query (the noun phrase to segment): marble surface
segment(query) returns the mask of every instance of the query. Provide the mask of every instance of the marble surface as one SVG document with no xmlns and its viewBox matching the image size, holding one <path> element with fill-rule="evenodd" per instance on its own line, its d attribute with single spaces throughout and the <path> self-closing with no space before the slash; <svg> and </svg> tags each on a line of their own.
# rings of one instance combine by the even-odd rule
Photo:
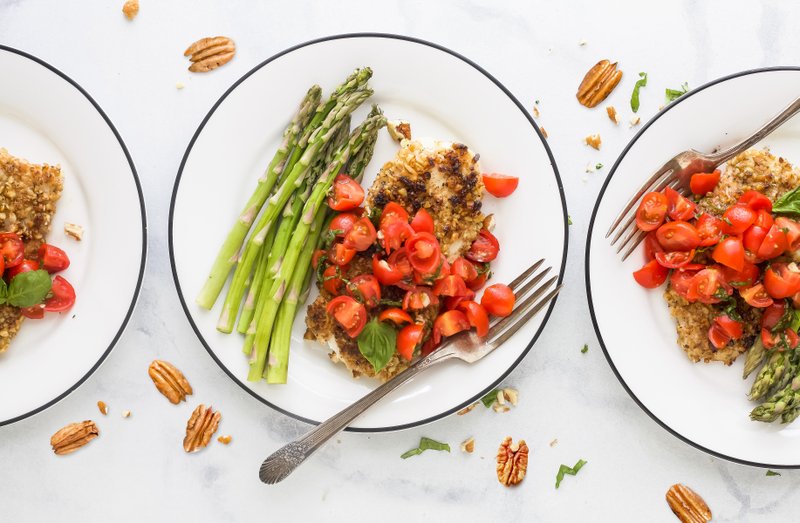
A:
<svg viewBox="0 0 800 523">
<path fill-rule="evenodd" d="M 103 366 L 69 397 L 40 414 L 0 430 L 0 520 L 181 521 L 308 520 L 318 515 L 331 520 L 554 521 L 675 521 L 663 498 L 670 484 L 684 481 L 704 495 L 718 521 L 787 521 L 793 518 L 800 474 L 784 470 L 781 477 L 765 477 L 764 470 L 737 465 L 708 456 L 670 436 L 635 405 L 611 372 L 598 345 L 589 318 L 583 278 L 583 248 L 592 205 L 610 165 L 634 133 L 626 123 L 614 128 L 602 111 L 589 112 L 574 102 L 574 91 L 585 70 L 603 56 L 618 60 L 627 77 L 610 100 L 628 121 L 630 88 L 638 70 L 649 72 L 649 86 L 641 92 L 643 121 L 657 112 L 665 87 L 693 86 L 742 69 L 799 62 L 795 27 L 800 26 L 800 10 L 791 2 L 727 2 L 677 1 L 658 5 L 641 2 L 390 1 L 280 2 L 187 0 L 167 2 L 141 0 L 141 15 L 131 24 L 119 12 L 123 1 L 0 0 L 0 42 L 33 54 L 59 68 L 88 90 L 111 118 L 131 151 L 146 195 L 149 227 L 149 260 L 140 300 L 126 333 Z M 257 466 L 265 455 L 309 428 L 262 405 L 232 383 L 205 352 L 186 322 L 173 285 L 167 250 L 167 220 L 171 189 L 185 146 L 207 110 L 231 83 L 263 59 L 291 45 L 324 35 L 360 31 L 393 32 L 432 40 L 464 54 L 488 69 L 530 108 L 536 98 L 563 180 L 572 221 L 565 289 L 539 342 L 505 383 L 520 390 L 520 407 L 502 416 L 482 409 L 401 433 L 375 435 L 343 434 L 286 482 L 269 488 L 257 481 Z M 201 400 L 212 401 L 224 414 L 220 433 L 234 435 L 228 448 L 215 443 L 204 452 L 185 456 L 179 444 L 190 406 L 173 407 L 154 391 L 145 368 L 156 357 L 176 362 L 190 378 Z M 230 35 L 240 46 L 235 60 L 212 75 L 190 76 L 180 53 L 190 41 L 210 34 Z M 518 489 L 503 489 L 494 478 L 494 453 L 503 436 L 525 437 L 532 449 L 528 476 Z M 65 423 L 87 418 L 100 418 L 103 436 L 84 450 L 64 458 L 55 457 L 47 444 L 51 434 Z M 449 442 L 455 450 L 400 461 L 399 454 L 414 446 L 422 435 Z M 589 462 L 577 477 L 567 477 L 557 491 L 553 479 L 560 463 L 573 464 L 581 457 Z M 604 144 L 599 152 L 582 145 L 583 136 L 600 132 Z M 458 450 L 458 443 L 470 435 L 476 438 L 476 452 L 468 457 Z M 94 405 L 101 398 L 113 409 L 104 419 Z M 587 162 L 607 165 L 597 173 L 584 173 Z M 126 420 L 119 415 L 127 408 L 134 414 Z"/>
</svg>

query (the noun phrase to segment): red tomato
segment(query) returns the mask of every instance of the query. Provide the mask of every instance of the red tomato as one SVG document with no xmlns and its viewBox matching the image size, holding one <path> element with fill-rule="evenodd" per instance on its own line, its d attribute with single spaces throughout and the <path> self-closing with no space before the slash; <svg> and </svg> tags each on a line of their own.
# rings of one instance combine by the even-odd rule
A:
<svg viewBox="0 0 800 523">
<path fill-rule="evenodd" d="M 677 293 L 685 299 L 691 302 L 697 301 L 697 295 L 691 295 L 689 291 L 692 280 L 698 271 L 694 270 L 677 270 L 672 272 L 670 279 L 670 285 L 675 291 Z"/>
<path fill-rule="evenodd" d="M 758 281 L 760 274 L 760 270 L 758 266 L 745 260 L 742 270 L 737 270 L 721 265 L 714 267 L 722 271 L 725 282 L 741 288 L 753 285 Z"/>
<path fill-rule="evenodd" d="M 745 231 L 742 238 L 744 248 L 751 253 L 757 254 L 759 249 L 767 235 L 769 229 L 754 224 Z"/>
<path fill-rule="evenodd" d="M 25 317 L 31 319 L 42 319 L 44 316 L 44 304 L 38 304 L 33 306 L 20 309 L 20 313 Z"/>
<path fill-rule="evenodd" d="M 701 239 L 695 227 L 686 221 L 674 221 L 666 223 L 659 227 L 656 233 L 658 241 L 663 248 L 668 251 L 688 251 L 694 249 L 699 246 Z"/>
<path fill-rule="evenodd" d="M 408 255 L 408 259 L 414 269 L 423 274 L 433 274 L 439 266 L 441 261 L 441 254 L 439 245 L 437 239 L 430 233 L 420 232 L 422 233 L 416 233 L 407 240 L 405 246 Z"/>
<path fill-rule="evenodd" d="M 373 308 L 380 304 L 381 297 L 381 293 L 379 281 L 374 275 L 368 274 L 363 274 L 352 279 L 347 286 L 347 292 L 368 308 Z"/>
<path fill-rule="evenodd" d="M 785 231 L 778 226 L 774 224 L 769 230 L 761 245 L 756 253 L 758 257 L 763 260 L 771 259 L 781 255 L 785 252 L 788 246 L 788 237 Z"/>
<path fill-rule="evenodd" d="M 689 251 L 659 252 L 655 254 L 655 258 L 659 264 L 667 268 L 672 269 L 683 267 L 690 263 L 695 254 L 695 250 Z"/>
<path fill-rule="evenodd" d="M 757 216 L 756 212 L 745 205 L 735 204 L 727 209 L 723 215 L 723 224 L 722 229 L 725 234 L 740 234 L 753 224 Z"/>
<path fill-rule="evenodd" d="M 355 250 L 360 252 L 369 248 L 375 241 L 377 237 L 377 233 L 372 223 L 368 217 L 362 217 L 355 222 L 344 238 L 344 245 Z"/>
<path fill-rule="evenodd" d="M 333 316 L 336 320 L 345 330 L 350 338 L 355 338 L 363 329 L 366 323 L 367 316 L 366 307 L 349 296 L 338 296 L 329 302 L 325 310 Z"/>
<path fill-rule="evenodd" d="M 416 286 L 407 291 L 402 302 L 402 308 L 405 310 L 420 310 L 430 306 L 438 304 L 438 299 L 431 291 L 429 287 Z"/>
<path fill-rule="evenodd" d="M 402 328 L 397 335 L 396 344 L 398 354 L 409 362 L 412 359 L 414 351 L 421 341 L 423 333 L 424 326 L 420 324 L 411 324 Z"/>
<path fill-rule="evenodd" d="M 434 322 L 433 329 L 433 337 L 434 343 L 438 344 L 441 340 L 441 336 L 451 336 L 465 330 L 470 329 L 470 324 L 465 314 L 458 310 L 449 310 L 438 316 Z"/>
<path fill-rule="evenodd" d="M 53 280 L 51 290 L 52 296 L 44 301 L 44 311 L 51 312 L 62 312 L 71 308 L 75 301 L 76 297 L 74 289 L 68 281 L 57 274 Z"/>
<path fill-rule="evenodd" d="M 388 262 L 391 267 L 395 268 L 401 272 L 404 279 L 411 277 L 413 273 L 413 268 L 409 260 L 407 251 L 405 248 L 401 248 L 392 253 L 388 258 Z"/>
<path fill-rule="evenodd" d="M 359 217 L 352 213 L 345 212 L 336 215 L 331 221 L 329 225 L 329 231 L 335 231 L 336 238 L 344 238 L 347 233 L 352 229 L 353 225 L 358 219 Z"/>
<path fill-rule="evenodd" d="M 664 252 L 664 248 L 658 242 L 655 230 L 647 233 L 644 240 L 645 254 L 645 261 L 650 261 L 656 258 L 655 257 L 656 253 L 660 252 Z"/>
<path fill-rule="evenodd" d="M 389 308 L 381 312 L 378 316 L 378 321 L 390 321 L 399 326 L 405 323 L 412 323 L 413 321 L 410 315 L 406 312 L 399 308 Z"/>
<path fill-rule="evenodd" d="M 737 203 L 745 205 L 754 211 L 763 210 L 770 214 L 772 210 L 772 202 L 767 196 L 755 190 L 748 190 L 739 198 Z"/>
<path fill-rule="evenodd" d="M 14 233 L 0 233 L 0 254 L 2 254 L 5 270 L 22 262 L 24 258 L 24 244 L 18 235 Z"/>
<path fill-rule="evenodd" d="M 484 263 L 492 261 L 497 257 L 500 248 L 498 240 L 491 232 L 484 228 L 480 232 L 478 238 L 475 239 L 465 257 L 471 261 Z"/>
<path fill-rule="evenodd" d="M 409 218 L 408 212 L 402 206 L 395 202 L 389 202 L 383 209 L 379 224 L 381 226 L 392 221 L 397 221 L 408 222 Z"/>
<path fill-rule="evenodd" d="M 785 217 L 779 217 L 774 220 L 775 226 L 781 230 L 784 231 L 787 237 L 788 246 L 786 250 L 793 251 L 800 249 L 800 223 Z"/>
<path fill-rule="evenodd" d="M 334 180 L 332 187 L 332 194 L 328 199 L 328 204 L 331 209 L 338 211 L 346 211 L 351 210 L 357 207 L 363 202 L 365 193 L 362 187 L 354 180 L 348 176 L 343 174 L 338 174 Z"/>
<path fill-rule="evenodd" d="M 718 323 L 714 322 L 709 329 L 708 333 L 708 337 L 713 346 L 717 349 L 722 349 L 727 346 L 731 339 L 730 337 Z"/>
<path fill-rule="evenodd" d="M 701 196 L 706 194 L 714 189 L 718 183 L 720 178 L 720 170 L 716 170 L 710 173 L 697 173 L 693 175 L 690 180 L 690 188 L 693 194 L 701 195 Z"/>
<path fill-rule="evenodd" d="M 458 309 L 464 312 L 471 326 L 476 327 L 476 334 L 481 337 L 485 336 L 489 330 L 489 320 L 487 312 L 481 305 L 476 302 L 467 300 L 469 301 L 463 301 L 458 304 Z"/>
<path fill-rule="evenodd" d="M 10 283 L 16 275 L 20 274 L 20 273 L 38 270 L 40 269 L 40 265 L 37 261 L 28 259 L 24 259 L 22 262 L 10 268 L 5 271 L 6 280 Z"/>
<path fill-rule="evenodd" d="M 70 264 L 70 261 L 66 253 L 61 249 L 55 246 L 46 243 L 41 245 L 38 253 L 40 263 L 43 269 L 50 273 L 62 271 L 68 268 Z"/>
<path fill-rule="evenodd" d="M 772 214 L 763 209 L 757 210 L 757 217 L 753 224 L 768 230 L 772 226 L 774 222 Z"/>
<path fill-rule="evenodd" d="M 513 292 L 507 285 L 501 284 L 493 284 L 486 288 L 481 299 L 481 304 L 489 314 L 502 317 L 508 316 L 512 312 L 515 301 L 515 296 Z"/>
<path fill-rule="evenodd" d="M 782 263 L 773 263 L 764 271 L 763 283 L 769 295 L 777 299 L 788 298 L 800 291 L 800 270 L 794 263 L 790 264 Z"/>
<path fill-rule="evenodd" d="M 475 292 L 470 289 L 467 289 L 466 293 L 462 295 L 450 296 L 445 296 L 443 302 L 444 308 L 448 310 L 457 309 L 459 304 L 465 301 L 474 301 L 475 296 Z"/>
<path fill-rule="evenodd" d="M 489 271 L 487 267 L 485 270 L 474 279 L 467 282 L 467 287 L 474 291 L 480 290 L 486 282 L 489 276 Z"/>
<path fill-rule="evenodd" d="M 462 257 L 458 257 L 453 263 L 451 269 L 451 273 L 461 277 L 466 283 L 476 279 L 478 276 L 477 270 L 471 262 Z"/>
<path fill-rule="evenodd" d="M 780 346 L 777 350 L 782 352 L 787 348 L 792 349 L 796 348 L 800 339 L 794 331 L 790 329 L 785 329 L 783 333 L 773 333 L 770 329 L 763 328 L 761 332 L 762 343 L 764 344 L 765 348 L 770 349 Z"/>
<path fill-rule="evenodd" d="M 467 294 L 468 290 L 464 281 L 460 276 L 451 274 L 436 281 L 433 287 L 433 293 L 437 296 L 462 296 Z"/>
<path fill-rule="evenodd" d="M 325 250 L 321 249 L 316 249 L 312 256 L 312 268 L 316 270 L 319 264 L 319 260 L 324 256 L 327 257 L 327 253 Z"/>
<path fill-rule="evenodd" d="M 761 319 L 761 327 L 770 330 L 775 327 L 786 312 L 786 306 L 785 302 L 781 301 L 775 303 L 767 308 L 764 312 Z"/>
<path fill-rule="evenodd" d="M 420 352 L 420 356 L 424 357 L 433 352 L 438 347 L 439 343 L 434 341 L 433 336 L 431 336 L 425 342 L 422 346 Z"/>
<path fill-rule="evenodd" d="M 434 222 L 432 217 L 424 208 L 420 208 L 416 213 L 411 221 L 410 225 L 415 232 L 423 232 L 434 233 Z"/>
<path fill-rule="evenodd" d="M 740 339 L 743 334 L 743 326 L 742 322 L 735 320 L 724 314 L 716 317 L 714 322 L 719 325 L 722 329 L 731 339 L 736 340 Z"/>
<path fill-rule="evenodd" d="M 697 208 L 696 204 L 683 196 L 672 188 L 668 187 L 664 189 L 668 202 L 668 216 L 673 220 L 680 220 L 687 221 L 694 218 Z"/>
<path fill-rule="evenodd" d="M 372 259 L 372 269 L 373 273 L 381 284 L 386 285 L 394 285 L 404 278 L 403 272 L 397 267 L 392 265 L 386 260 L 380 259 L 376 253 Z"/>
<path fill-rule="evenodd" d="M 663 284 L 669 273 L 669 269 L 666 268 L 659 264 L 657 260 L 652 260 L 633 273 L 634 279 L 642 286 L 646 288 L 656 288 Z"/>
<path fill-rule="evenodd" d="M 496 173 L 487 173 L 482 175 L 483 182 L 488 192 L 494 196 L 499 198 L 506 197 L 513 193 L 518 185 L 519 179 L 520 178 Z"/>
<path fill-rule="evenodd" d="M 695 226 L 701 239 L 699 246 L 703 247 L 715 245 L 721 239 L 723 222 L 719 219 L 707 213 L 703 213 L 697 220 Z"/>
<path fill-rule="evenodd" d="M 340 294 L 344 284 L 343 280 L 339 276 L 338 271 L 338 267 L 334 265 L 329 265 L 323 273 L 323 288 L 330 293 L 334 295 Z"/>
<path fill-rule="evenodd" d="M 697 300 L 707 304 L 713 304 L 722 301 L 719 296 L 724 293 L 727 296 L 731 295 L 733 290 L 728 288 L 721 271 L 713 267 L 709 267 L 698 272 L 692 279 L 687 292 L 689 296 L 696 297 Z"/>
<path fill-rule="evenodd" d="M 722 240 L 714 249 L 712 253 L 712 258 L 719 263 L 738 271 L 743 270 L 745 261 L 745 253 L 741 238 L 735 236 L 731 236 Z"/>
<path fill-rule="evenodd" d="M 414 234 L 414 229 L 406 222 L 398 220 L 389 220 L 380 227 L 382 237 L 381 242 L 384 249 L 387 254 L 400 248 L 406 240 Z"/>
<path fill-rule="evenodd" d="M 334 264 L 340 266 L 347 265 L 353 258 L 356 253 L 355 249 L 348 248 L 343 245 L 343 243 L 337 242 L 331 246 L 328 256 L 328 259 Z"/>
<path fill-rule="evenodd" d="M 750 306 L 758 308 L 766 308 L 773 304 L 773 300 L 767 293 L 762 283 L 760 283 L 750 287 L 744 288 L 740 288 L 739 292 L 742 297 Z"/>
<path fill-rule="evenodd" d="M 663 193 L 657 192 L 650 192 L 644 196 L 636 212 L 636 223 L 640 230 L 649 231 L 657 229 L 663 222 L 667 214 L 668 206 L 668 199 Z"/>
</svg>

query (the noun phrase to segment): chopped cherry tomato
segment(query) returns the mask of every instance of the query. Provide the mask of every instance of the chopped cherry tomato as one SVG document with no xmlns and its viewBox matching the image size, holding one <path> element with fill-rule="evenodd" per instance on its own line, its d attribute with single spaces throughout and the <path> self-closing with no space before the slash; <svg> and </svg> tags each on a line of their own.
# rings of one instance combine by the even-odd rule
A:
<svg viewBox="0 0 800 523">
<path fill-rule="evenodd" d="M 327 257 L 327 252 L 322 249 L 318 249 L 313 253 L 312 258 L 312 268 L 316 270 L 319 264 L 319 260 L 324 256 Z"/>
<path fill-rule="evenodd" d="M 471 261 L 483 263 L 492 261 L 497 257 L 500 248 L 498 240 L 491 232 L 484 228 L 480 231 L 479 236 L 475 239 L 465 257 Z"/>
<path fill-rule="evenodd" d="M 693 218 L 697 211 L 697 207 L 695 203 L 683 196 L 672 188 L 668 187 L 664 189 L 668 202 L 668 216 L 673 220 L 678 220 L 687 221 Z"/>
<path fill-rule="evenodd" d="M 636 223 L 640 230 L 649 231 L 657 229 L 663 222 L 667 214 L 668 206 L 668 201 L 667 196 L 659 192 L 650 192 L 644 196 L 636 212 Z"/>
<path fill-rule="evenodd" d="M 772 210 L 772 202 L 767 196 L 755 190 L 748 190 L 739 198 L 737 203 L 745 205 L 754 211 L 763 210 L 770 214 Z"/>
<path fill-rule="evenodd" d="M 732 289 L 728 288 L 721 270 L 711 267 L 698 272 L 692 279 L 687 292 L 689 296 L 696 297 L 697 300 L 707 304 L 713 304 L 722 301 L 722 293 L 726 296 L 732 295 Z"/>
<path fill-rule="evenodd" d="M 789 264 L 785 263 L 773 263 L 764 271 L 763 283 L 769 295 L 776 299 L 788 298 L 800 291 L 800 269 L 793 263 Z"/>
<path fill-rule="evenodd" d="M 405 276 L 400 268 L 391 264 L 386 260 L 380 259 L 376 253 L 372 259 L 372 267 L 373 273 L 381 284 L 386 285 L 394 285 L 403 279 Z"/>
<path fill-rule="evenodd" d="M 714 322 L 719 325 L 722 329 L 731 339 L 736 340 L 740 339 L 743 334 L 743 326 L 742 322 L 733 319 L 728 316 L 729 315 L 723 314 L 716 317 Z"/>
<path fill-rule="evenodd" d="M 55 246 L 46 243 L 41 245 L 38 253 L 40 263 L 43 269 L 50 273 L 62 271 L 68 268 L 70 264 L 70 261 L 66 253 L 61 249 Z"/>
<path fill-rule="evenodd" d="M 754 224 L 745 231 L 742 237 L 743 245 L 746 250 L 757 255 L 758 251 L 767 235 L 769 230 L 768 228 L 764 228 L 758 225 Z"/>
<path fill-rule="evenodd" d="M 482 177 L 484 185 L 489 193 L 498 198 L 507 197 L 515 191 L 518 185 L 519 179 L 520 178 L 496 173 L 484 173 Z"/>
<path fill-rule="evenodd" d="M 366 324 L 367 316 L 366 308 L 360 303 L 350 296 L 338 296 L 329 302 L 325 310 L 333 316 L 336 320 L 345 330 L 350 338 L 356 338 L 363 329 Z"/>
<path fill-rule="evenodd" d="M 772 214 L 763 209 L 757 210 L 757 216 L 755 221 L 753 225 L 761 227 L 768 230 L 773 224 L 774 220 Z"/>
<path fill-rule="evenodd" d="M 654 259 L 656 254 L 660 252 L 664 252 L 664 249 L 657 240 L 656 231 L 651 231 L 646 234 L 644 241 L 645 253 L 645 261 L 650 261 Z"/>
<path fill-rule="evenodd" d="M 741 288 L 753 285 L 758 281 L 760 274 L 760 270 L 758 266 L 745 260 L 742 270 L 736 270 L 722 265 L 714 266 L 721 270 L 724 277 L 724 281 Z"/>
<path fill-rule="evenodd" d="M 704 195 L 713 190 L 719 182 L 720 176 L 720 170 L 716 170 L 710 173 L 697 173 L 691 176 L 690 183 L 690 188 L 693 194 L 700 195 Z"/>
<path fill-rule="evenodd" d="M 438 316 L 434 322 L 433 329 L 433 335 L 434 343 L 438 344 L 443 336 L 448 337 L 470 328 L 470 324 L 465 314 L 458 310 L 449 310 Z"/>
<path fill-rule="evenodd" d="M 323 273 L 323 288 L 330 293 L 334 295 L 337 295 L 341 293 L 344 282 L 338 275 L 339 268 L 334 265 L 329 265 Z"/>
<path fill-rule="evenodd" d="M 463 301 L 458 304 L 458 309 L 463 311 L 465 313 L 470 325 L 476 328 L 476 334 L 481 337 L 485 336 L 489 330 L 489 320 L 488 315 L 483 306 L 474 301 L 468 301 Z"/>
<path fill-rule="evenodd" d="M 670 270 L 660 264 L 654 259 L 647 263 L 640 269 L 633 273 L 634 279 L 642 286 L 646 288 L 657 288 L 665 282 Z"/>
<path fill-rule="evenodd" d="M 701 238 L 694 226 L 685 221 L 674 221 L 666 223 L 659 227 L 656 233 L 658 241 L 665 250 L 670 251 L 688 251 L 694 249 L 700 245 Z"/>
<path fill-rule="evenodd" d="M 352 279 L 347 286 L 347 292 L 368 308 L 373 308 L 380 304 L 381 297 L 381 293 L 379 281 L 374 275 L 368 274 L 363 274 Z"/>
<path fill-rule="evenodd" d="M 467 294 L 468 290 L 464 281 L 460 276 L 451 274 L 436 281 L 433 287 L 433 294 L 439 296 L 462 296 Z"/>
<path fill-rule="evenodd" d="M 396 344 L 398 354 L 406 360 L 410 361 L 416 348 L 422 340 L 424 326 L 421 324 L 411 324 L 402 328 L 397 335 Z"/>
<path fill-rule="evenodd" d="M 698 271 L 694 270 L 677 270 L 672 272 L 670 279 L 670 285 L 672 289 L 686 300 L 692 302 L 697 301 L 698 297 L 697 295 L 691 295 L 689 291 L 692 280 Z"/>
<path fill-rule="evenodd" d="M 22 262 L 10 268 L 5 271 L 6 280 L 10 283 L 16 275 L 20 274 L 20 273 L 38 270 L 40 269 L 40 265 L 37 261 L 28 259 L 24 259 Z"/>
<path fill-rule="evenodd" d="M 753 224 L 757 216 L 756 212 L 747 206 L 740 204 L 735 204 L 728 208 L 723 215 L 723 224 L 722 229 L 725 234 L 740 234 Z"/>
<path fill-rule="evenodd" d="M 710 341 L 714 348 L 718 349 L 722 349 L 727 346 L 731 339 L 730 337 L 718 323 L 714 322 L 709 329 L 708 333 L 708 337 Z"/>
<path fill-rule="evenodd" d="M 695 255 L 695 250 L 689 251 L 659 252 L 655 254 L 655 259 L 663 266 L 670 269 L 680 268 L 689 264 Z"/>
<path fill-rule="evenodd" d="M 423 232 L 434 233 L 434 222 L 432 217 L 424 208 L 420 208 L 416 213 L 411 221 L 410 225 L 415 232 Z"/>
<path fill-rule="evenodd" d="M 377 233 L 372 223 L 368 217 L 360 217 L 353 225 L 344 238 L 344 245 L 355 250 L 360 252 L 369 248 L 375 241 L 377 237 Z"/>
<path fill-rule="evenodd" d="M 707 213 L 703 213 L 697 220 L 695 227 L 701 239 L 699 246 L 703 247 L 715 245 L 721 239 L 723 222 L 719 219 Z"/>
<path fill-rule="evenodd" d="M 404 279 L 411 277 L 413 273 L 413 268 L 409 260 L 407 251 L 405 248 L 401 248 L 392 253 L 388 258 L 388 262 L 390 266 L 399 270 L 402 274 Z"/>
<path fill-rule="evenodd" d="M 395 202 L 389 202 L 383 209 L 379 224 L 381 226 L 392 221 L 397 221 L 408 222 L 409 218 L 408 212 L 402 206 Z"/>
<path fill-rule="evenodd" d="M 394 323 L 399 326 L 405 323 L 413 323 L 411 316 L 406 312 L 399 308 L 389 308 L 381 312 L 378 316 L 378 321 L 390 321 Z"/>
<path fill-rule="evenodd" d="M 422 232 L 416 233 L 407 240 L 405 245 L 408 255 L 408 259 L 414 269 L 424 274 L 433 274 L 440 265 L 441 261 L 441 254 L 439 244 L 435 236 L 429 233 Z"/>
<path fill-rule="evenodd" d="M 429 287 L 416 286 L 407 291 L 402 302 L 402 308 L 405 310 L 419 310 L 438 304 L 438 298 L 434 295 Z"/>
<path fill-rule="evenodd" d="M 758 308 L 766 308 L 773 304 L 773 299 L 769 296 L 761 282 L 757 284 L 746 288 L 740 288 L 739 292 L 742 297 L 750 306 Z"/>
<path fill-rule="evenodd" d="M 797 333 L 790 329 L 785 329 L 783 333 L 774 333 L 770 330 L 762 327 L 761 334 L 762 342 L 767 349 L 772 349 L 776 347 L 780 347 L 778 351 L 783 351 L 787 348 L 792 349 L 796 348 L 800 339 L 797 334 Z"/>
<path fill-rule="evenodd" d="M 20 313 L 27 318 L 32 319 L 42 319 L 44 316 L 44 304 L 39 304 L 29 307 L 21 308 Z"/>
<path fill-rule="evenodd" d="M 453 263 L 451 269 L 451 273 L 461 277 L 466 283 L 476 279 L 478 277 L 478 273 L 473 263 L 460 256 Z"/>
<path fill-rule="evenodd" d="M 788 246 L 786 250 L 793 251 L 800 249 L 800 223 L 785 217 L 779 217 L 774 220 L 774 225 L 785 233 L 787 237 Z"/>
<path fill-rule="evenodd" d="M 487 267 L 483 272 L 479 274 L 476 278 L 472 280 L 467 282 L 467 287 L 474 291 L 480 290 L 484 285 L 488 279 L 489 275 L 489 271 Z"/>
<path fill-rule="evenodd" d="M 329 231 L 335 231 L 336 238 L 344 238 L 347 233 L 353 228 L 353 224 L 360 218 L 353 213 L 345 212 L 337 215 L 332 219 L 329 225 Z"/>
<path fill-rule="evenodd" d="M 19 236 L 14 233 L 0 233 L 0 252 L 2 255 L 4 263 L 4 268 L 7 269 L 23 262 L 24 256 L 24 244 Z"/>
<path fill-rule="evenodd" d="M 44 301 L 44 311 L 51 312 L 62 312 L 71 308 L 75 301 L 76 297 L 74 289 L 68 281 L 58 274 L 53 280 L 51 290 L 52 296 Z"/>
<path fill-rule="evenodd" d="M 338 174 L 334 180 L 332 187 L 332 194 L 328 199 L 328 204 L 331 209 L 338 211 L 348 211 L 360 206 L 364 199 L 365 194 L 363 189 L 360 184 L 348 176 L 343 174 Z"/>
<path fill-rule="evenodd" d="M 756 253 L 757 257 L 763 260 L 768 260 L 779 256 L 785 252 L 788 246 L 788 237 L 785 231 L 780 227 L 774 224 L 769 230 L 761 245 Z"/>
<path fill-rule="evenodd" d="M 357 250 L 345 247 L 343 243 L 337 242 L 331 246 L 328 256 L 328 259 L 334 264 L 340 266 L 347 265 L 352 260 L 356 253 Z"/>
<path fill-rule="evenodd" d="M 507 285 L 501 284 L 493 284 L 486 288 L 481 299 L 481 304 L 489 314 L 502 317 L 508 316 L 512 312 L 515 301 L 515 296 L 512 290 Z"/>
<path fill-rule="evenodd" d="M 464 295 L 448 296 L 443 299 L 444 308 L 448 310 L 457 309 L 460 303 L 467 301 L 474 301 L 475 296 L 475 292 L 467 288 L 467 291 Z"/>
<path fill-rule="evenodd" d="M 414 229 L 406 222 L 398 220 L 390 220 L 380 227 L 381 233 L 383 237 L 381 241 L 384 249 L 387 254 L 400 248 L 406 240 L 414 234 Z"/>
<path fill-rule="evenodd" d="M 433 336 L 430 336 L 421 347 L 420 354 L 422 357 L 426 356 L 434 351 L 438 347 L 439 343 L 434 341 Z"/>
<path fill-rule="evenodd" d="M 735 236 L 731 236 L 722 240 L 714 249 L 712 253 L 712 258 L 719 263 L 740 272 L 744 268 L 745 256 L 744 247 L 741 238 Z"/>
<path fill-rule="evenodd" d="M 775 327 L 784 315 L 786 311 L 786 304 L 783 300 L 779 302 L 775 302 L 765 310 L 761 318 L 761 328 L 771 329 Z"/>
</svg>

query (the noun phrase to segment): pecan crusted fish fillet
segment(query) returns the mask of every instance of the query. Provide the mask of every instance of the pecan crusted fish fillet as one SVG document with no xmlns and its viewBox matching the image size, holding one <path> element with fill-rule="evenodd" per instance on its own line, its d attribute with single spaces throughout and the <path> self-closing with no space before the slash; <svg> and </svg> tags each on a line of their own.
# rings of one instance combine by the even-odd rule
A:
<svg viewBox="0 0 800 523">
<path fill-rule="evenodd" d="M 5 149 L 0 148 L 0 232 L 16 232 L 26 244 L 26 258 L 38 259 L 38 250 L 50 228 L 57 202 L 61 195 L 63 183 L 60 167 L 43 164 L 32 164 L 22 159 L 11 156 Z M 23 319 L 18 308 L 2 304 L 0 308 L 0 353 L 4 352 L 19 329 Z"/>
</svg>

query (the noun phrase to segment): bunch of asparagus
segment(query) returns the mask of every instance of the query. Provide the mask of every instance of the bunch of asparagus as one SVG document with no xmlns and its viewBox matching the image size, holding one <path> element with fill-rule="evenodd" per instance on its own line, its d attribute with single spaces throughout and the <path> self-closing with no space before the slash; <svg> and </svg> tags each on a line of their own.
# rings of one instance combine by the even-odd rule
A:
<svg viewBox="0 0 800 523">
<path fill-rule="evenodd" d="M 235 325 L 238 332 L 245 335 L 243 350 L 250 358 L 249 380 L 255 381 L 266 378 L 269 383 L 286 383 L 291 332 L 298 306 L 304 302 L 308 295 L 311 258 L 320 241 L 329 210 L 325 200 L 336 175 L 344 169 L 353 178 L 360 179 L 371 158 L 379 130 L 387 121 L 376 105 L 364 121 L 350 133 L 351 113 L 373 94 L 367 83 L 373 72 L 368 68 L 358 69 L 322 103 L 320 86 L 311 87 L 283 135 L 282 142 L 249 200 L 234 224 L 220 250 L 197 300 L 200 306 L 210 310 L 218 298 L 231 272 L 233 276 L 222 306 L 217 328 L 220 332 L 231 333 Z"/>
<path fill-rule="evenodd" d="M 749 393 L 749 399 L 763 402 L 751 411 L 750 418 L 756 421 L 771 422 L 780 417 L 782 423 L 790 423 L 800 416 L 800 346 L 792 351 L 774 352 L 768 356 L 759 337 L 748 353 L 745 364 L 744 375 L 745 379 L 763 360 L 763 365 L 757 375 Z"/>
</svg>

